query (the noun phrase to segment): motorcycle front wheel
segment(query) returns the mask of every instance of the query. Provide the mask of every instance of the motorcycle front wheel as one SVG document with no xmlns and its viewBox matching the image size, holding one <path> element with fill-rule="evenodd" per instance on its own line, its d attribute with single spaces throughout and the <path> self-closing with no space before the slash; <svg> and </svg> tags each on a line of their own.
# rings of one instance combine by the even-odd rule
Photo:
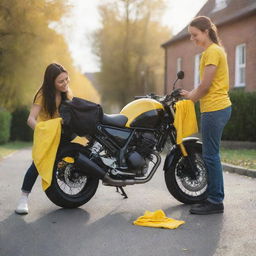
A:
<svg viewBox="0 0 256 256">
<path fill-rule="evenodd" d="M 179 201 L 186 204 L 190 204 L 199 203 L 206 199 L 207 195 L 207 171 L 204 164 L 202 157 L 202 144 L 191 143 L 191 144 L 186 145 L 186 149 L 189 156 L 185 157 L 180 153 L 182 152 L 177 152 L 168 170 L 165 171 L 165 181 L 168 189 L 171 194 Z M 193 166 L 194 171 L 191 171 L 191 163 Z"/>
<path fill-rule="evenodd" d="M 99 181 L 97 178 L 87 176 L 80 170 L 76 167 L 75 163 L 68 163 L 62 159 L 56 160 L 55 166 L 53 172 L 52 182 L 49 188 L 45 192 L 47 196 L 52 202 L 58 206 L 65 208 L 76 208 L 88 202 L 95 194 L 98 187 Z"/>
</svg>

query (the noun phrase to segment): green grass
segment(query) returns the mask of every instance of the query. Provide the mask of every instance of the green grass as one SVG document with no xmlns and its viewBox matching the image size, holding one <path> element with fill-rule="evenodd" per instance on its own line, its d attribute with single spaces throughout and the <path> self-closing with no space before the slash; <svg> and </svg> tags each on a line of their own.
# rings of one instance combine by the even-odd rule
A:
<svg viewBox="0 0 256 256">
<path fill-rule="evenodd" d="M 252 169 L 256 169 L 256 150 L 252 149 L 248 150 L 249 149 L 243 149 L 235 150 L 222 148 L 221 151 L 221 158 L 222 162 L 240 166 L 245 168 Z"/>
<path fill-rule="evenodd" d="M 0 159 L 16 151 L 17 150 L 27 147 L 28 147 L 32 146 L 32 142 L 25 142 L 18 141 L 14 142 L 10 142 L 2 145 L 0 145 Z"/>
</svg>

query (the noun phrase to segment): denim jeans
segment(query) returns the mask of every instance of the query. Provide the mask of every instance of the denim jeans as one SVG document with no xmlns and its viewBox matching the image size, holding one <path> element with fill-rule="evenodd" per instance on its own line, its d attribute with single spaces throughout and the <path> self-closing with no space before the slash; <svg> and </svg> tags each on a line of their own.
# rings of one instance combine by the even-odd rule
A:
<svg viewBox="0 0 256 256">
<path fill-rule="evenodd" d="M 21 190 L 26 193 L 30 193 L 35 183 L 38 176 L 38 172 L 33 162 L 29 168 L 28 169 L 24 177 L 24 178 Z"/>
<path fill-rule="evenodd" d="M 225 126 L 230 118 L 232 109 L 231 106 L 224 109 L 216 111 L 209 112 L 205 112 L 201 114 L 201 128 L 203 147 L 203 159 L 207 170 L 208 178 L 208 186 L 207 190 L 208 196 L 207 200 L 213 203 L 221 203 L 224 198 L 224 187 L 223 174 L 221 162 L 219 153 L 220 149 L 220 144 L 223 130 Z"/>
</svg>

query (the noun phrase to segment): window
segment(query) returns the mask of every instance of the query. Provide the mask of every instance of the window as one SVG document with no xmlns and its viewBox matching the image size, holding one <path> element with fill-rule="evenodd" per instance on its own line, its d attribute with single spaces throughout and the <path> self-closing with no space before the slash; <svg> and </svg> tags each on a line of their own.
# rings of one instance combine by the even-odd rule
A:
<svg viewBox="0 0 256 256">
<path fill-rule="evenodd" d="M 180 58 L 177 58 L 176 67 L 176 69 L 177 73 L 182 70 L 182 58 L 178 57 Z"/>
<path fill-rule="evenodd" d="M 236 64 L 235 71 L 235 87 L 244 87 L 245 85 L 245 78 L 246 60 L 246 46 L 245 44 L 241 44 L 236 47 L 236 53 L 235 66 Z"/>
<path fill-rule="evenodd" d="M 226 6 L 227 8 L 227 4 L 226 0 L 215 0 L 215 6 L 213 10 L 213 12 L 219 11 L 225 8 Z"/>
<path fill-rule="evenodd" d="M 200 82 L 200 75 L 199 71 L 200 67 L 200 60 L 201 54 L 197 54 L 196 56 L 195 54 L 194 67 L 194 86 L 195 88 L 198 87 L 198 86 Z"/>
</svg>

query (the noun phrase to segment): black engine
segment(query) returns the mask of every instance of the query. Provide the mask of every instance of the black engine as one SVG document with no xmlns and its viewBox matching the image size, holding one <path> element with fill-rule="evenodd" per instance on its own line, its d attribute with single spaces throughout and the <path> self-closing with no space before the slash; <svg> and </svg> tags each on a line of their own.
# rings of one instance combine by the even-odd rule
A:
<svg viewBox="0 0 256 256">
<path fill-rule="evenodd" d="M 157 143 L 157 139 L 155 137 L 153 133 L 145 132 L 146 133 L 142 133 L 139 139 L 137 144 L 136 151 L 142 155 L 144 157 L 148 157 L 152 152 L 156 143 Z"/>
<path fill-rule="evenodd" d="M 139 175 L 143 175 L 144 173 L 144 167 L 147 166 L 147 160 L 152 152 L 157 142 L 157 140 L 153 133 L 147 132 L 143 132 L 145 133 L 138 133 L 134 140 L 130 149 L 126 157 L 127 162 L 128 166 L 130 169 L 135 171 Z"/>
</svg>

